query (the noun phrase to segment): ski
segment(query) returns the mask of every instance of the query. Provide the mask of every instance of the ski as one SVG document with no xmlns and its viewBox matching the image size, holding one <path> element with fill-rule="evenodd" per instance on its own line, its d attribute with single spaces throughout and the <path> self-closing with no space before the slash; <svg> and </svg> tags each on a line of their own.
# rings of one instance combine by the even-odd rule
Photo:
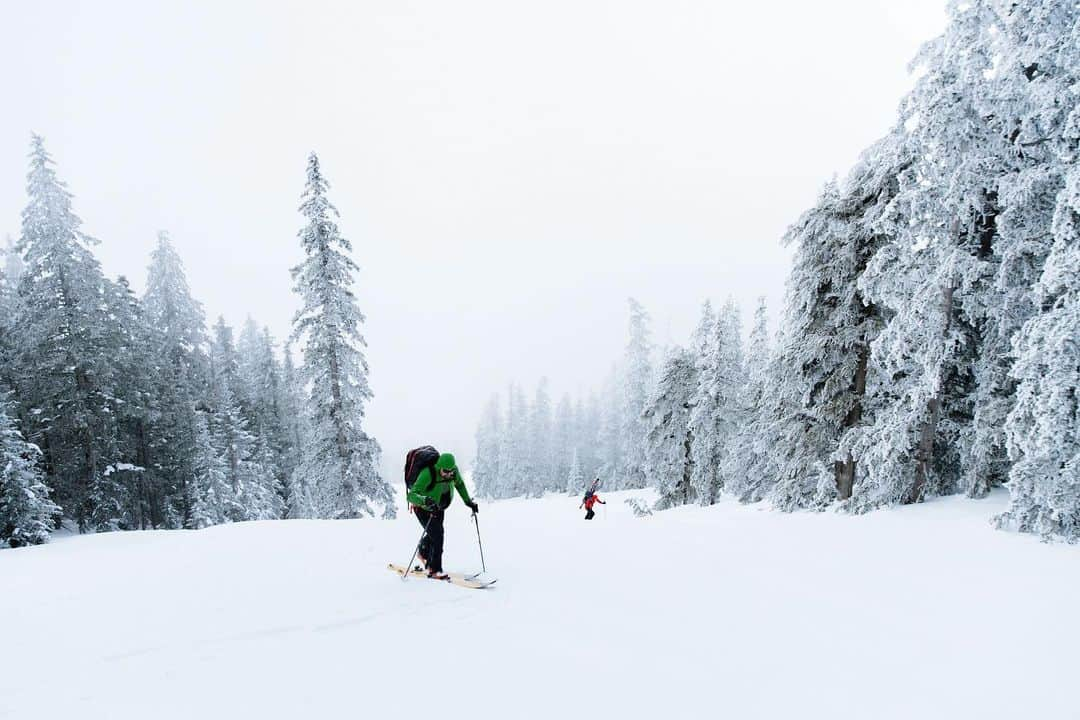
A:
<svg viewBox="0 0 1080 720">
<path fill-rule="evenodd" d="M 489 588 L 497 582 L 497 579 L 483 580 L 479 579 L 480 573 L 469 574 L 457 573 L 447 573 L 448 577 L 442 581 L 462 587 L 473 589 L 482 589 Z M 387 568 L 403 577 L 407 574 L 411 577 L 426 579 L 430 579 L 425 571 L 415 569 L 407 570 L 404 567 L 390 563 Z"/>
</svg>

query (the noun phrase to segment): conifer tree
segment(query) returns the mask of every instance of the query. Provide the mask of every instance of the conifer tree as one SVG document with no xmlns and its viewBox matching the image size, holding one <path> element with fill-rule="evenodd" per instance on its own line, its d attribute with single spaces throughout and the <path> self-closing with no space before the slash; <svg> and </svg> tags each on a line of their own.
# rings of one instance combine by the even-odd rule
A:
<svg viewBox="0 0 1080 720">
<path fill-rule="evenodd" d="M 629 340 L 625 351 L 622 396 L 623 409 L 621 434 L 622 447 L 617 480 L 618 488 L 643 488 L 646 480 L 644 441 L 647 428 L 643 416 L 652 389 L 653 375 L 651 360 L 653 345 L 651 338 L 650 318 L 643 306 L 634 299 L 630 298 Z"/>
<path fill-rule="evenodd" d="M 659 495 L 658 507 L 662 509 L 689 503 L 693 497 L 691 482 L 693 461 L 692 438 L 689 427 L 691 404 L 698 385 L 697 366 L 693 354 L 681 347 L 675 346 L 670 349 L 661 370 L 658 382 L 644 414 L 647 425 L 646 442 L 646 457 L 647 479 L 650 485 L 656 488 Z"/>
<path fill-rule="evenodd" d="M 366 344 L 359 328 L 364 321 L 352 290 L 357 266 L 349 256 L 352 244 L 340 234 L 336 221 L 337 211 L 327 198 L 328 184 L 322 174 L 318 157 L 312 152 L 308 161 L 306 186 L 300 209 L 307 222 L 298 234 L 306 258 L 291 271 L 302 306 L 294 318 L 292 341 L 302 341 L 304 354 L 303 378 L 307 385 L 310 434 L 298 472 L 317 485 L 318 515 L 333 518 L 355 518 L 374 514 L 378 505 L 386 518 L 395 516 L 392 490 L 379 473 L 379 443 L 362 429 L 366 403 L 373 397 L 368 380 L 368 364 L 361 350 Z"/>
<path fill-rule="evenodd" d="M 116 414 L 108 389 L 116 379 L 106 341 L 105 279 L 90 247 L 97 242 L 81 230 L 81 221 L 72 210 L 71 195 L 63 182 L 58 179 L 41 137 L 32 138 L 27 186 L 29 201 L 22 214 L 22 233 L 17 247 L 26 264 L 19 285 L 19 311 L 14 330 L 19 339 L 16 366 L 16 390 L 28 421 L 23 429 L 29 439 L 41 448 L 47 483 L 55 490 L 56 498 L 83 530 L 95 529 L 92 489 L 104 481 L 104 470 L 115 462 Z"/>
</svg>

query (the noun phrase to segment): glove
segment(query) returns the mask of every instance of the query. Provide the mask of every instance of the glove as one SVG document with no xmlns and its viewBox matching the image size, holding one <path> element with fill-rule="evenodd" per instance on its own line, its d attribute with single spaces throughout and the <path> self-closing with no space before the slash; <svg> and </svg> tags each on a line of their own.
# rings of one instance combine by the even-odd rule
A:
<svg viewBox="0 0 1080 720">
<path fill-rule="evenodd" d="M 437 503 L 431 498 L 426 498 L 422 507 L 426 512 L 433 513 L 438 511 L 439 507 Z"/>
<path fill-rule="evenodd" d="M 473 501 L 468 504 L 468 507 L 472 510 L 473 514 L 478 513 L 478 504 L 474 501 Z"/>
</svg>

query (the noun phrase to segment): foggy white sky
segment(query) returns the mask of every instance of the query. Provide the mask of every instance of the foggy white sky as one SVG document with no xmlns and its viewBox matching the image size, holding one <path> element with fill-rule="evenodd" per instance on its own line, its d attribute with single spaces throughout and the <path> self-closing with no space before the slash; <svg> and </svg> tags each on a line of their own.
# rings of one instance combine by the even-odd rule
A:
<svg viewBox="0 0 1080 720">
<path fill-rule="evenodd" d="M 71 190 L 107 273 L 127 275 L 140 292 L 157 229 L 168 229 L 187 266 L 190 284 L 212 319 L 221 313 L 235 326 L 249 313 L 283 339 L 296 306 L 287 269 L 299 260 L 297 208 L 308 151 L 319 151 L 347 237 L 355 244 L 374 391 L 367 427 L 385 447 L 387 472 L 399 473 L 404 448 L 427 442 L 471 458 L 475 424 L 486 398 L 513 378 L 532 384 L 545 373 L 557 394 L 599 385 L 625 342 L 626 297 L 633 294 L 652 311 L 657 342 L 684 342 L 703 299 L 735 296 L 747 317 L 760 293 L 778 314 L 789 260 L 778 239 L 833 173 L 843 172 L 892 123 L 900 96 L 911 84 L 905 68 L 919 45 L 944 28 L 944 0 L 820 0 L 816 2 L 724 3 L 706 0 L 508 2 L 504 0 L 385 0 L 381 2 L 48 2 L 0 4 L 0 233 L 19 234 L 29 134 L 41 132 Z"/>
</svg>

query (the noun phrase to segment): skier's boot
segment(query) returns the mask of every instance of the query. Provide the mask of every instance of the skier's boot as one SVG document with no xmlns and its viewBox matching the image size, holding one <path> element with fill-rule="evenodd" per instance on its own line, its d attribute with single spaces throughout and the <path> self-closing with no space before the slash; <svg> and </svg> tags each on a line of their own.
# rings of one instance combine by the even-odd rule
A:
<svg viewBox="0 0 1080 720">
<path fill-rule="evenodd" d="M 449 580 L 449 575 L 442 571 L 432 570 L 434 569 L 429 569 L 427 574 L 428 578 L 438 580 Z"/>
</svg>

